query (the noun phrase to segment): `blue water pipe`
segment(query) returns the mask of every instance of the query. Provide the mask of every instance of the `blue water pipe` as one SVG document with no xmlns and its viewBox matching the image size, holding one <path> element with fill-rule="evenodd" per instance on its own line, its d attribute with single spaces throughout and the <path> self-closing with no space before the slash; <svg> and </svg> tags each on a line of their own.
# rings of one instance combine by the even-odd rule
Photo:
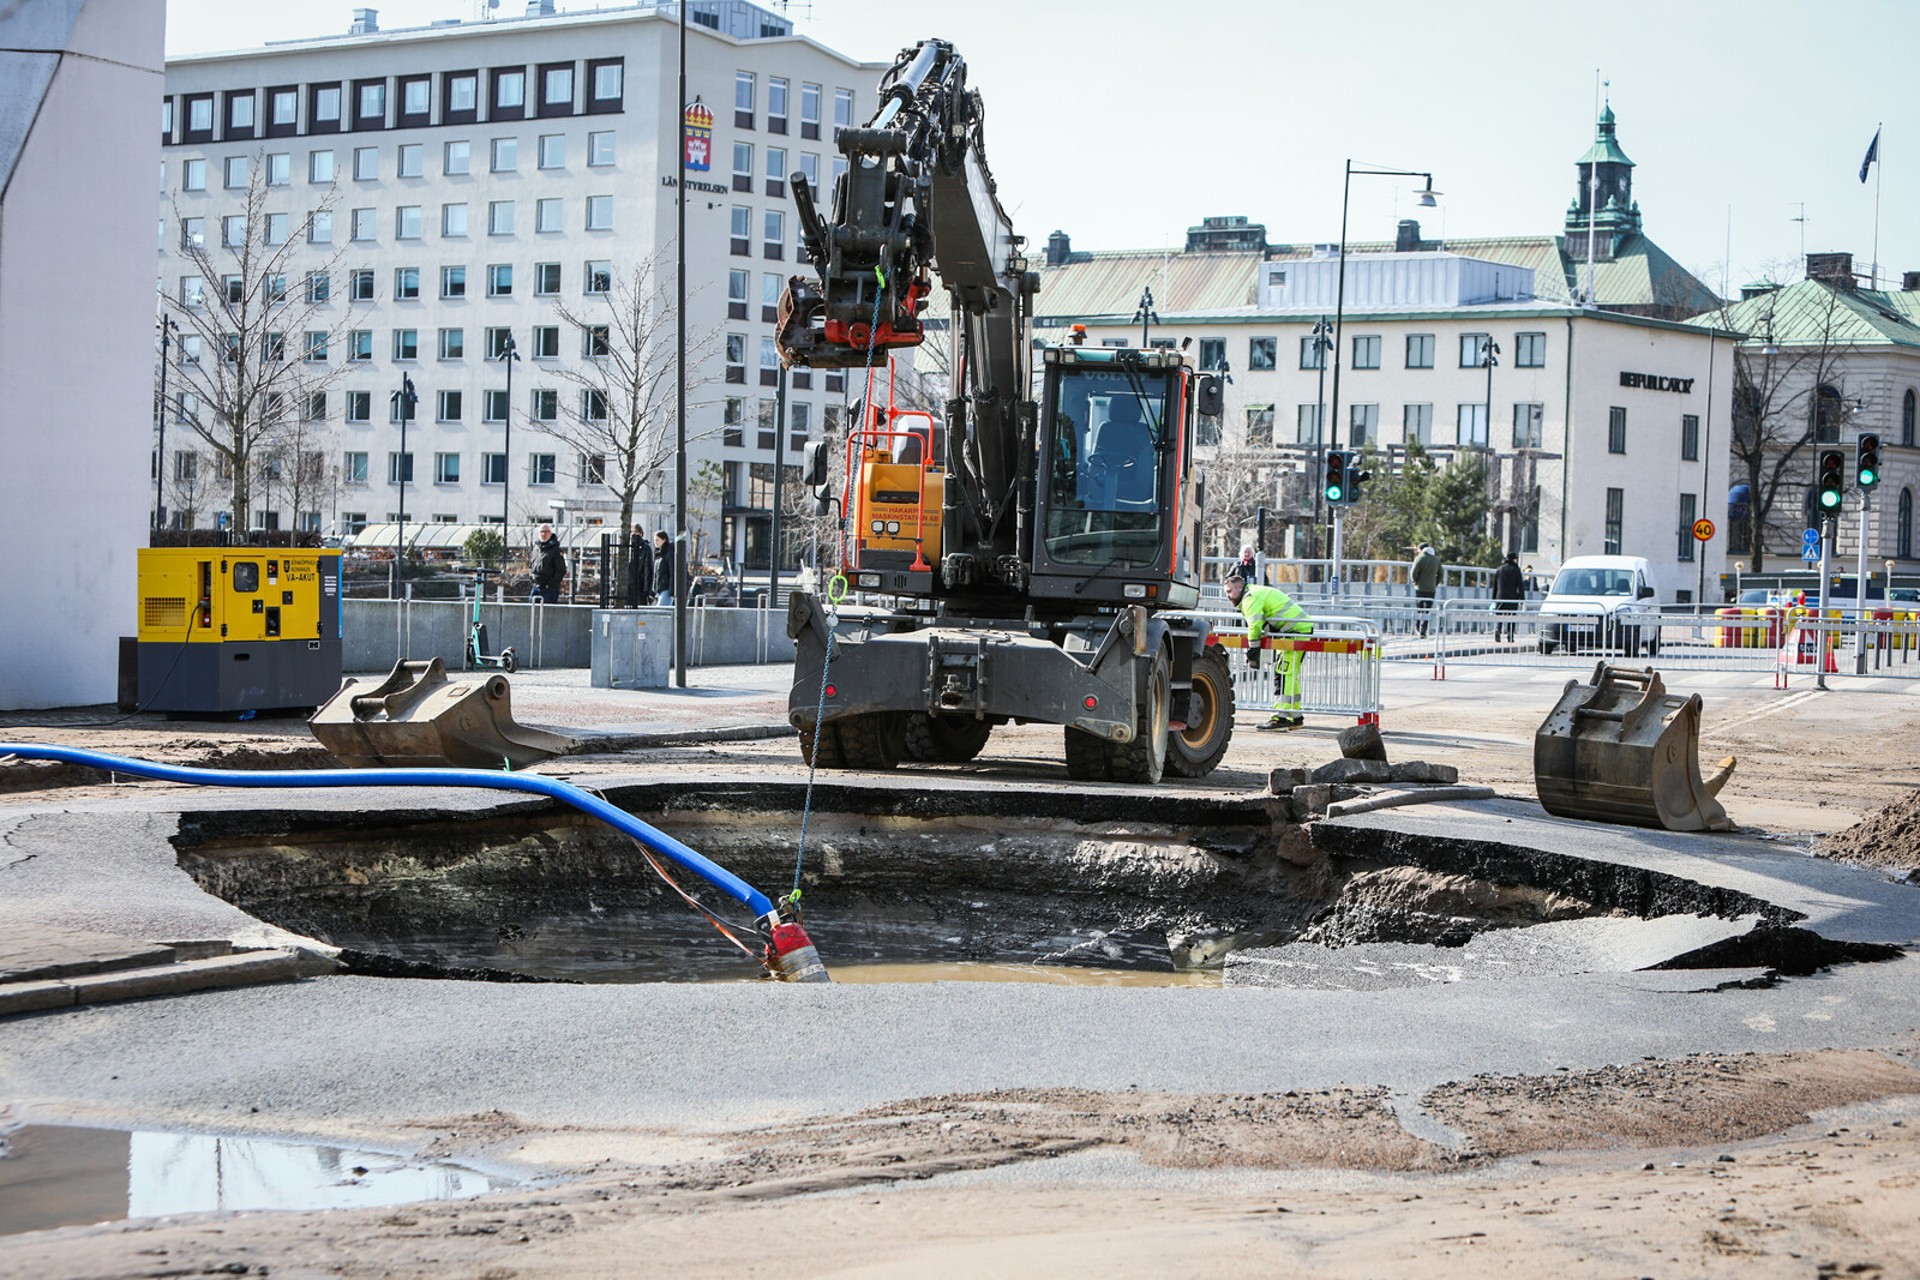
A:
<svg viewBox="0 0 1920 1280">
<path fill-rule="evenodd" d="M 695 874 L 766 922 L 776 915 L 775 905 L 766 895 L 685 844 L 581 788 L 563 781 L 532 774 L 449 768 L 239 771 L 173 766 L 81 749 L 42 744 L 0 743 L 0 753 L 30 760 L 49 760 L 163 781 L 194 785 L 243 788 L 427 787 L 432 786 L 482 788 L 530 793 L 558 800 L 610 825 L 686 871 Z"/>
</svg>

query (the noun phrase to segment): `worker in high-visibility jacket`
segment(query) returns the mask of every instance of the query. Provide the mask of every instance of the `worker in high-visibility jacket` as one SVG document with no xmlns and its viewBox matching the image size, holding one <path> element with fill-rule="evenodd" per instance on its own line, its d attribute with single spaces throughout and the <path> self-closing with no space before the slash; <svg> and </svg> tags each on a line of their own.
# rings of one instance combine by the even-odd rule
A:
<svg viewBox="0 0 1920 1280">
<path fill-rule="evenodd" d="M 1303 636 L 1312 634 L 1313 626 L 1307 611 L 1277 587 L 1250 583 L 1230 574 L 1225 584 L 1226 597 L 1238 608 L 1248 625 L 1247 663 L 1250 669 L 1259 668 L 1262 650 L 1258 642 L 1266 635 Z M 1276 696 L 1273 715 L 1263 728 L 1288 729 L 1300 727 L 1304 722 L 1301 712 L 1302 704 L 1300 674 L 1304 653 L 1290 648 L 1278 651 L 1276 666 Z"/>
</svg>

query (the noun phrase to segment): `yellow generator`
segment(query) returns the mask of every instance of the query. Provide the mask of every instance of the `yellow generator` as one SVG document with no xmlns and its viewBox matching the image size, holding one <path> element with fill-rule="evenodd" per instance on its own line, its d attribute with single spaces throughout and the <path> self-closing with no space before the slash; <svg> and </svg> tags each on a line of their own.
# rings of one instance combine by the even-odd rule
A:
<svg viewBox="0 0 1920 1280">
<path fill-rule="evenodd" d="M 139 705 L 147 710 L 181 713 L 214 713 L 313 708 L 333 697 L 341 685 L 342 668 L 340 551 L 316 549 L 228 547 L 142 548 L 138 553 L 139 612 L 137 646 Z"/>
</svg>

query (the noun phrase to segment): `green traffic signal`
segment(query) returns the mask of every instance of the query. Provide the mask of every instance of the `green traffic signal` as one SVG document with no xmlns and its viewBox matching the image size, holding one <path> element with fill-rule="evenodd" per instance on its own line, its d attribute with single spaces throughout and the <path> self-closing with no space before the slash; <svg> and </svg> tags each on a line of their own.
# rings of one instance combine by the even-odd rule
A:
<svg viewBox="0 0 1920 1280">
<path fill-rule="evenodd" d="M 1823 512 L 1835 512 L 1842 506 L 1844 493 L 1844 455 L 1840 450 L 1822 450 L 1818 456 L 1817 477 L 1817 504 Z"/>
<path fill-rule="evenodd" d="M 1877 484 L 1879 477 L 1880 436 L 1876 433 L 1864 433 L 1858 438 L 1856 475 L 1857 483 L 1862 489 L 1868 489 Z"/>
<path fill-rule="evenodd" d="M 1347 492 L 1348 456 L 1344 451 L 1330 451 L 1327 457 L 1324 484 L 1324 492 L 1328 502 L 1338 504 L 1344 500 Z"/>
</svg>

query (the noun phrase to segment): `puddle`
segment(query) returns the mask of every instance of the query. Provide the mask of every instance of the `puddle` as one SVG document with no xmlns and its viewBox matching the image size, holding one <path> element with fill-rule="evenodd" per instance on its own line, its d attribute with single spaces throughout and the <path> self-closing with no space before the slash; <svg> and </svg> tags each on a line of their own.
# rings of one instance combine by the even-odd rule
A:
<svg viewBox="0 0 1920 1280">
<path fill-rule="evenodd" d="M 453 1165 L 417 1163 L 391 1154 L 277 1140 L 55 1126 L 24 1126 L 0 1138 L 0 1235 L 144 1217 L 225 1210 L 300 1210 L 377 1207 L 475 1196 L 512 1182 Z"/>
</svg>

